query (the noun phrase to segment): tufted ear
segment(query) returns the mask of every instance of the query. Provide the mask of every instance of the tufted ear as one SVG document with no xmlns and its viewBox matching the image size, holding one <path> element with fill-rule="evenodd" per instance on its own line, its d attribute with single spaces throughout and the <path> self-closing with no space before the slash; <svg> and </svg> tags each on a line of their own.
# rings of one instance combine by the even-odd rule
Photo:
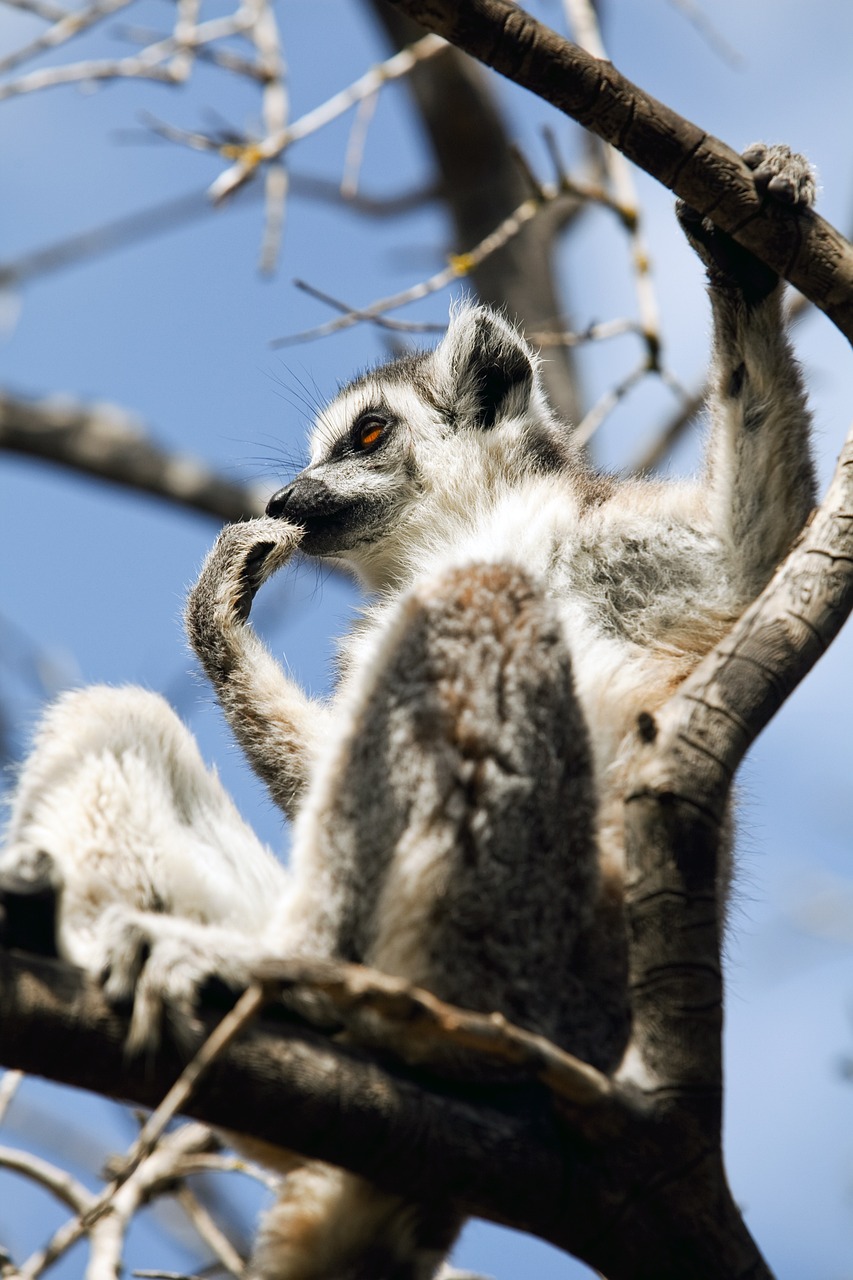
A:
<svg viewBox="0 0 853 1280">
<path fill-rule="evenodd" d="M 535 368 L 535 357 L 523 339 L 512 326 L 493 311 L 482 307 L 465 307 L 453 316 L 446 335 L 436 351 L 436 359 L 448 384 L 449 397 L 460 425 L 466 423 L 481 429 L 491 429 L 500 419 L 519 415 L 525 411 L 532 391 Z"/>
</svg>

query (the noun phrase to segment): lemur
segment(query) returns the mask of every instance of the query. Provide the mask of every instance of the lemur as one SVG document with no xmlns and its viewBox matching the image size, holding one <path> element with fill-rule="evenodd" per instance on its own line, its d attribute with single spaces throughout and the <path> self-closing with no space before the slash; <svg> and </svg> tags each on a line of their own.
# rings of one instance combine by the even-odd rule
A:
<svg viewBox="0 0 853 1280">
<path fill-rule="evenodd" d="M 669 482 L 596 474 L 546 404 L 534 350 L 503 317 L 481 306 L 461 306 L 437 348 L 394 360 L 350 382 L 317 418 L 307 467 L 270 501 L 265 517 L 225 527 L 188 598 L 187 632 L 242 750 L 294 827 L 292 861 L 286 871 L 245 825 L 186 730 L 161 698 L 139 689 L 93 688 L 67 694 L 48 712 L 21 775 L 6 836 L 5 884 L 49 869 L 60 890 L 59 954 L 104 978 L 110 999 L 133 999 L 131 1042 L 136 1048 L 157 1038 L 162 1014 L 186 1026 L 200 981 L 211 972 L 238 986 L 261 955 L 327 957 L 369 964 L 474 1010 L 501 1012 L 608 1072 L 618 1068 L 628 1037 L 622 812 L 628 741 L 641 712 L 655 712 L 767 582 L 809 514 L 815 491 L 804 389 L 785 334 L 780 283 L 774 273 L 688 207 L 678 207 L 680 222 L 707 269 L 714 327 L 707 466 L 697 482 Z M 253 1280 L 426 1280 L 435 1274 L 460 1225 L 460 1210 L 440 1199 L 413 1205 L 341 1170 L 280 1154 L 290 1172 L 263 1223 L 250 1267 Z M 338 694 L 328 703 L 307 698 L 247 625 L 255 592 L 298 551 L 353 572 L 372 600 L 347 643 Z M 760 192 L 802 211 L 815 197 L 810 166 L 786 147 L 755 145 L 744 154 Z"/>
</svg>

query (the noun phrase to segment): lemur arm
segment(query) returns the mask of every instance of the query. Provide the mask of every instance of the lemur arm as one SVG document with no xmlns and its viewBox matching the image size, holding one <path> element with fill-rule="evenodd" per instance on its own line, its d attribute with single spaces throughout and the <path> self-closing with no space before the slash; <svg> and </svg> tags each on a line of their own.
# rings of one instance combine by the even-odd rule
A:
<svg viewBox="0 0 853 1280">
<path fill-rule="evenodd" d="M 809 447 L 809 416 L 802 379 L 786 335 L 782 282 L 772 270 L 692 209 L 680 203 L 676 208 L 681 225 L 706 267 L 713 318 L 713 345 L 708 406 L 712 424 L 708 451 L 708 495 L 713 525 L 730 549 L 734 570 L 734 585 L 744 603 L 760 592 L 805 522 L 815 498 L 815 478 Z M 744 161 L 754 170 L 757 189 L 791 208 L 806 212 L 815 200 L 815 181 L 808 162 L 785 147 L 755 144 L 744 153 Z"/>
<path fill-rule="evenodd" d="M 247 623 L 254 595 L 265 580 L 291 557 L 301 538 L 301 529 L 280 519 L 266 517 L 228 526 L 219 535 L 188 598 L 185 621 L 189 641 L 211 681 L 227 719 L 250 764 L 268 788 L 275 802 L 289 817 L 293 817 L 308 784 L 314 761 L 328 731 L 332 713 L 325 705 L 308 697 L 285 673 Z"/>
</svg>

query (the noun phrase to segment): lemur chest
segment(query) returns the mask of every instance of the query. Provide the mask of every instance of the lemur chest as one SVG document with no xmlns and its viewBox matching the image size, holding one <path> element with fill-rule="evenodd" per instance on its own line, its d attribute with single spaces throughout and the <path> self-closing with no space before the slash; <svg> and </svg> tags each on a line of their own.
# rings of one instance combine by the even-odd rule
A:
<svg viewBox="0 0 853 1280">
<path fill-rule="evenodd" d="M 732 618 L 723 551 L 714 536 L 682 521 L 626 510 L 581 510 L 572 494 L 543 485 L 532 492 L 511 493 L 482 512 L 463 537 L 432 547 L 420 557 L 411 583 L 442 577 L 442 573 L 466 564 L 503 562 L 518 565 L 555 602 L 563 626 L 577 691 L 592 735 L 598 777 L 603 780 L 639 710 L 658 707 L 729 626 Z M 375 650 L 377 629 L 390 625 L 402 590 L 371 609 L 349 638 L 344 651 L 344 670 L 354 674 Z"/>
</svg>

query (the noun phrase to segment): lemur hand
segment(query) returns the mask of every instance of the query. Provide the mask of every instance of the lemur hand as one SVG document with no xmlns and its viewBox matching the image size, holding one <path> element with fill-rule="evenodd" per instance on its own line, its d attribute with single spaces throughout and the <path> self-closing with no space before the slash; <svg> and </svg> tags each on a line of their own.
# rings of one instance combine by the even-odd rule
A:
<svg viewBox="0 0 853 1280">
<path fill-rule="evenodd" d="M 705 265 L 711 286 L 740 292 L 748 306 L 755 306 L 764 300 L 778 284 L 779 276 L 714 223 L 680 200 L 676 204 L 676 215 L 691 244 Z M 797 211 L 806 211 L 813 205 L 816 195 L 816 184 L 813 170 L 807 160 L 784 144 L 770 145 L 755 142 L 743 152 L 742 159 L 752 171 L 757 192 L 764 197 Z"/>
</svg>

